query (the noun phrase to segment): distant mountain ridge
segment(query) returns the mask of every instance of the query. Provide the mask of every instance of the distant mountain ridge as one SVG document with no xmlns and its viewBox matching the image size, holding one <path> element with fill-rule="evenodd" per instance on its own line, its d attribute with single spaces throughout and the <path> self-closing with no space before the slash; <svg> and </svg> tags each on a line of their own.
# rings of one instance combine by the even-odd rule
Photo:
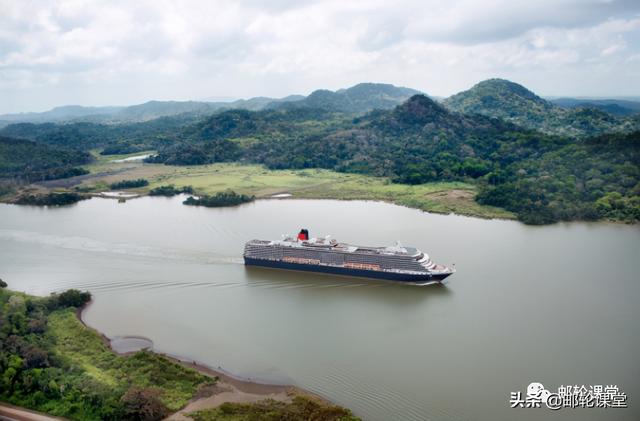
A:
<svg viewBox="0 0 640 421">
<path fill-rule="evenodd" d="M 0 122 L 7 124 L 11 123 L 28 122 L 38 123 L 59 121 L 69 119 L 114 114 L 126 108 L 121 106 L 106 106 L 92 107 L 76 105 L 68 105 L 66 106 L 59 106 L 47 111 L 40 112 L 13 113 L 0 115 Z"/>
<path fill-rule="evenodd" d="M 87 122 L 105 124 L 118 124 L 144 122 L 160 118 L 177 116 L 194 120 L 207 117 L 226 110 L 236 109 L 252 111 L 271 110 L 319 110 L 326 112 L 349 114 L 363 114 L 376 110 L 388 110 L 400 105 L 413 96 L 423 93 L 414 89 L 379 83 L 361 83 L 351 87 L 334 91 L 323 89 L 314 91 L 307 96 L 293 95 L 282 98 L 257 97 L 229 102 L 187 101 L 151 101 L 141 104 L 124 107 L 98 107 L 64 106 L 40 113 L 25 113 L 0 115 L 0 128 L 16 123 L 68 123 Z M 503 79 L 484 80 L 469 89 L 438 101 L 449 110 L 465 114 L 478 114 L 501 119 L 525 128 L 539 130 L 545 133 L 578 137 L 617 132 L 626 132 L 640 128 L 640 102 L 626 100 L 585 100 L 569 98 L 546 100 L 519 84 Z"/>
<path fill-rule="evenodd" d="M 640 112 L 640 101 L 636 101 L 619 99 L 593 99 L 571 98 L 556 98 L 549 101 L 556 105 L 565 108 L 596 108 L 616 116 L 629 116 Z"/>
<path fill-rule="evenodd" d="M 89 107 L 74 105 L 57 107 L 45 112 L 16 113 L 0 115 L 0 128 L 15 123 L 59 123 L 82 122 L 105 123 L 129 123 L 142 122 L 164 117 L 176 116 L 182 114 L 190 114 L 194 117 L 207 115 L 225 109 L 244 109 L 252 111 L 257 111 L 265 108 L 268 104 L 299 100 L 305 97 L 300 95 L 291 95 L 284 98 L 278 98 L 259 97 L 228 102 L 180 101 L 161 101 L 153 100 L 145 103 L 129 106 L 95 107 Z"/>
<path fill-rule="evenodd" d="M 414 95 L 422 93 L 417 90 L 404 87 L 398 87 L 390 84 L 372 83 L 361 83 L 352 87 L 335 91 L 325 90 L 316 90 L 304 99 L 277 104 L 273 103 L 268 105 L 267 108 L 314 108 L 323 109 L 331 111 L 351 113 L 362 113 L 377 109 L 390 109 L 402 103 Z"/>
<path fill-rule="evenodd" d="M 16 123 L 71 123 L 86 122 L 104 124 L 116 124 L 144 122 L 166 117 L 176 117 L 195 121 L 228 110 L 260 111 L 265 110 L 286 111 L 301 110 L 363 115 L 374 110 L 390 110 L 422 92 L 414 89 L 379 83 L 361 83 L 351 87 L 334 91 L 323 89 L 314 91 L 307 96 L 293 95 L 278 99 L 266 97 L 257 97 L 229 102 L 182 101 L 153 101 L 126 107 L 92 107 L 72 106 L 58 107 L 43 113 L 31 113 L 0 115 L 0 128 Z M 640 102 L 617 100 L 544 99 L 521 85 L 504 79 L 484 80 L 467 90 L 438 101 L 447 109 L 461 114 L 477 114 L 501 119 L 527 129 L 539 130 L 544 133 L 574 137 L 592 136 L 607 133 L 621 133 L 640 129 Z"/>
<path fill-rule="evenodd" d="M 637 119 L 621 119 L 600 109 L 592 107 L 585 107 L 566 109 L 558 106 L 538 96 L 521 85 L 504 79 L 490 79 L 478 83 L 470 89 L 459 93 L 445 99 L 442 103 L 450 110 L 466 114 L 479 114 L 504 120 L 526 128 L 538 130 L 550 134 L 577 136 L 596 135 L 611 132 L 620 132 L 629 131 L 638 127 L 639 123 Z"/>
<path fill-rule="evenodd" d="M 0 127 L 15 123 L 75 122 L 120 123 L 142 122 L 158 118 L 186 114 L 197 116 L 205 116 L 222 110 L 233 109 L 242 109 L 252 111 L 285 107 L 291 103 L 292 107 L 317 108 L 338 112 L 362 113 L 375 109 L 388 109 L 394 107 L 420 91 L 388 84 L 368 83 L 361 83 L 350 88 L 342 89 L 335 92 L 327 90 L 317 90 L 306 97 L 302 95 L 291 95 L 281 98 L 257 97 L 229 102 L 185 101 L 159 101 L 155 100 L 140 104 L 129 106 L 99 107 L 86 107 L 77 105 L 57 107 L 51 110 L 39 113 L 21 113 L 0 115 Z"/>
</svg>

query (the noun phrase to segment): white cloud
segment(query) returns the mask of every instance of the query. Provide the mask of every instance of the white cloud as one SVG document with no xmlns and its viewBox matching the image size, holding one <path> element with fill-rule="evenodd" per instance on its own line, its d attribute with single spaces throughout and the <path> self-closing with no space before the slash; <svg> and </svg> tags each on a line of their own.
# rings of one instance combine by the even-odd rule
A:
<svg viewBox="0 0 640 421">
<path fill-rule="evenodd" d="M 215 96 L 245 97 L 259 95 L 282 96 L 292 93 L 306 93 L 317 88 L 339 88 L 363 81 L 380 81 L 414 87 L 437 95 L 448 95 L 489 77 L 507 77 L 543 94 L 603 95 L 638 94 L 640 64 L 636 58 L 640 52 L 640 6 L 631 1 L 586 0 L 490 1 L 455 0 L 450 2 L 409 0 L 401 1 L 317 1 L 197 0 L 182 2 L 159 0 L 97 2 L 86 0 L 58 0 L 27 2 L 0 0 L 0 112 L 44 109 L 63 104 L 127 104 L 153 99 L 193 99 Z"/>
</svg>

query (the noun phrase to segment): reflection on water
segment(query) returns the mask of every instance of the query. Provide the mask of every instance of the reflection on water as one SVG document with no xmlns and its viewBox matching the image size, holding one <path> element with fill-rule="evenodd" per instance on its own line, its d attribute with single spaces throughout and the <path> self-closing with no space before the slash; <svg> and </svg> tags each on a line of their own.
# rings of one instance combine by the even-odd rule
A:
<svg viewBox="0 0 640 421">
<path fill-rule="evenodd" d="M 636 399 L 640 390 L 640 329 L 638 325 L 640 289 L 636 274 L 640 271 L 639 226 L 576 223 L 532 228 L 512 221 L 490 221 L 454 216 L 432 215 L 383 203 L 294 200 L 266 200 L 224 210 L 182 206 L 180 197 L 132 199 L 123 205 L 107 199 L 94 199 L 58 209 L 0 205 L 0 276 L 14 288 L 41 295 L 70 288 L 89 289 L 95 300 L 86 312 L 86 322 L 112 338 L 141 335 L 153 342 L 153 349 L 218 367 L 244 378 L 300 385 L 348 407 L 367 420 L 436 420 L 640 419 Z M 435 262 L 456 263 L 458 271 L 445 285 L 421 287 L 360 279 L 244 266 L 241 258 L 244 242 L 253 238 L 275 238 L 308 227 L 313 237 L 331 234 L 340 241 L 371 245 L 391 244 L 398 240 L 429 253 Z M 616 384 L 629 395 L 629 410 L 511 410 L 508 403 L 510 391 L 524 390 L 534 380 L 552 389 L 562 384 Z"/>
<path fill-rule="evenodd" d="M 437 297 L 443 299 L 452 293 L 445 284 L 437 284 L 426 286 L 399 283 L 392 281 L 382 281 L 353 277 L 339 276 L 282 270 L 249 266 L 245 266 L 246 287 L 305 290 L 304 294 L 323 294 L 325 299 L 328 294 L 357 294 L 359 299 L 372 300 L 382 300 L 401 305 L 408 305 L 417 304 L 431 297 Z M 317 290 L 331 290 L 326 293 L 322 292 L 318 293 Z"/>
</svg>

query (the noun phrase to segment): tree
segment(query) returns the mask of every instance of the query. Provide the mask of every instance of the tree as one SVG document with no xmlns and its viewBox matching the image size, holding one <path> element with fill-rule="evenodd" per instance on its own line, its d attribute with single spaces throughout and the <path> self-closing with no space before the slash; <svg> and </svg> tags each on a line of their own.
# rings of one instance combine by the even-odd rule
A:
<svg viewBox="0 0 640 421">
<path fill-rule="evenodd" d="M 24 352 L 24 364 L 25 368 L 29 369 L 34 368 L 43 368 L 49 366 L 49 357 L 48 352 L 39 347 L 35 345 L 30 345 Z"/>
<path fill-rule="evenodd" d="M 149 388 L 140 388 L 133 386 L 121 397 L 121 402 L 124 406 L 127 419 L 145 421 L 159 420 L 164 418 L 169 414 L 169 410 L 161 401 L 159 397 L 160 393 L 157 389 Z"/>
<path fill-rule="evenodd" d="M 13 390 L 13 386 L 18 377 L 19 374 L 23 367 L 23 360 L 19 356 L 14 354 L 9 357 L 8 364 L 8 368 L 4 372 L 2 376 L 3 389 L 8 389 Z"/>
<path fill-rule="evenodd" d="M 70 289 L 58 295 L 53 293 L 47 304 L 50 309 L 62 308 L 71 307 L 81 307 L 87 303 L 91 300 L 91 294 L 88 292 L 81 292 L 75 289 Z"/>
</svg>

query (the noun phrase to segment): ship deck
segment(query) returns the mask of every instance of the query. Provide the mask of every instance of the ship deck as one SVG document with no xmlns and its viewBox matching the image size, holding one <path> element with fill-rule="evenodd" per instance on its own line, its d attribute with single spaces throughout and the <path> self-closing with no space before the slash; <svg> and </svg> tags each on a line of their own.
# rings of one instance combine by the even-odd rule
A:
<svg viewBox="0 0 640 421">
<path fill-rule="evenodd" d="M 360 246 L 346 243 L 330 242 L 323 239 L 313 239 L 305 241 L 287 240 L 276 241 L 262 240 L 252 240 L 248 243 L 255 245 L 277 245 L 281 246 L 301 249 L 335 251 L 374 255 L 416 256 L 420 253 L 418 249 L 414 247 L 400 247 L 396 246 L 388 247 L 382 247 Z"/>
</svg>

